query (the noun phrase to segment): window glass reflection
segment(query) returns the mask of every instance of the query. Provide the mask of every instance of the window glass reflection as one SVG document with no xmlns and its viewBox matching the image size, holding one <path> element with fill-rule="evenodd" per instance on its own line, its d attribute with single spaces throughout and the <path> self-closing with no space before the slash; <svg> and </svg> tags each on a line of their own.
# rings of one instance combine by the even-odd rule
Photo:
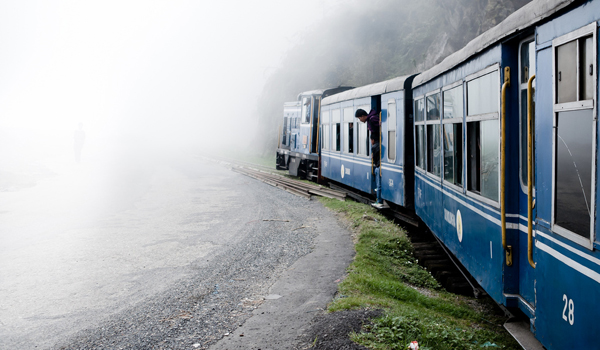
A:
<svg viewBox="0 0 600 350">
<path fill-rule="evenodd" d="M 457 118 L 463 118 L 463 89 L 462 85 L 449 90 L 443 92 L 443 102 L 444 106 L 443 110 L 444 114 L 444 119 Z"/>
<path fill-rule="evenodd" d="M 493 72 L 485 75 L 468 82 L 467 85 L 467 111 L 468 115 L 477 115 L 498 112 L 499 96 L 499 88 L 498 71 Z"/>
<path fill-rule="evenodd" d="M 427 120 L 439 120 L 440 118 L 440 95 L 441 94 L 438 93 L 431 95 L 426 98 L 427 102 Z"/>
<path fill-rule="evenodd" d="M 555 223 L 560 226 L 586 238 L 590 238 L 591 200 L 593 137 L 592 128 L 594 124 L 592 109 L 558 113 L 558 121 L 556 145 L 556 192 Z"/>
<path fill-rule="evenodd" d="M 499 120 L 480 121 L 480 130 L 481 134 L 480 138 L 481 150 L 481 195 L 498 202 L 499 190 L 498 192 L 499 164 Z"/>
</svg>

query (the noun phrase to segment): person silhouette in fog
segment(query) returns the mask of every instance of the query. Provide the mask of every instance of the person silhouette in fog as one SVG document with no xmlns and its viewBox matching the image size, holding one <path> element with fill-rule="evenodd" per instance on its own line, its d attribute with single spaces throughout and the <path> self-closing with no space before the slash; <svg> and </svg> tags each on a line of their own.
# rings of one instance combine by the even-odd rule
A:
<svg viewBox="0 0 600 350">
<path fill-rule="evenodd" d="M 79 129 L 74 132 L 74 147 L 75 159 L 76 163 L 80 163 L 81 157 L 81 153 L 85 140 L 85 133 L 82 128 L 84 124 L 80 123 L 78 124 L 78 128 Z"/>
</svg>

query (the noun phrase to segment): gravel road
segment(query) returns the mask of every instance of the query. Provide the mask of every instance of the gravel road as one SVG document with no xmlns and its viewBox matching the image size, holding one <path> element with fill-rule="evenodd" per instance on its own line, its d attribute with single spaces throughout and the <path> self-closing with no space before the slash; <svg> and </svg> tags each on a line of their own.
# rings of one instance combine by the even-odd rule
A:
<svg viewBox="0 0 600 350">
<path fill-rule="evenodd" d="M 183 157 L 164 166 L 151 168 L 153 175 L 135 185 L 140 188 L 113 210 L 104 211 L 102 216 L 44 231 L 40 242 L 24 244 L 7 238 L 8 245 L 0 269 L 0 301 L 0 349 L 206 349 L 211 346 L 222 349 L 225 341 L 241 334 L 254 344 L 267 337 L 261 349 L 268 349 L 273 339 L 279 337 L 278 349 L 293 348 L 315 311 L 325 307 L 353 254 L 350 235 L 317 200 L 309 201 L 231 171 L 213 163 Z M 290 313 L 302 316 L 278 328 L 269 326 L 269 319 L 287 319 Z M 0 202 L 0 209 L 17 211 L 10 201 Z M 6 227 L 14 230 L 25 227 L 22 223 Z M 30 262 L 25 258 L 43 254 Z M 294 329 L 286 335 L 281 335 L 284 329 Z M 253 321 L 258 326 L 248 330 Z M 12 222 L 20 222 L 17 214 Z"/>
</svg>

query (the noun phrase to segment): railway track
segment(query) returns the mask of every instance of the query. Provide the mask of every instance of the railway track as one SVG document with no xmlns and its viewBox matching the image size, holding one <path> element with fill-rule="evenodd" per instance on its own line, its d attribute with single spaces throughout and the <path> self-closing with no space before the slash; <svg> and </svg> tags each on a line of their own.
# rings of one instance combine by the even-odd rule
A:
<svg viewBox="0 0 600 350">
<path fill-rule="evenodd" d="M 242 166 L 237 166 L 233 165 L 231 170 L 251 177 L 294 194 L 310 199 L 312 195 L 316 195 L 344 201 L 347 195 L 346 192 L 338 191 L 321 186 L 295 180 L 279 175 L 266 172 Z"/>
</svg>

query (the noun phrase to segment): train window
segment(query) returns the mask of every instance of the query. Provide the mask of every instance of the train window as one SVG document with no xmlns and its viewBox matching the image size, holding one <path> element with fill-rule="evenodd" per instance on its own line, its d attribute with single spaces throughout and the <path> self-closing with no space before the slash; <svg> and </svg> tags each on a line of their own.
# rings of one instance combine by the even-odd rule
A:
<svg viewBox="0 0 600 350">
<path fill-rule="evenodd" d="M 595 208 L 594 196 L 596 145 L 595 99 L 596 89 L 596 71 L 594 66 L 596 61 L 596 36 L 597 24 L 593 22 L 587 26 L 553 40 L 554 66 L 554 85 L 556 100 L 554 106 L 554 172 L 553 231 L 577 243 L 591 248 L 593 238 L 591 234 L 594 226 Z"/>
<path fill-rule="evenodd" d="M 347 108 L 344 108 L 343 112 L 344 124 L 344 153 L 354 153 L 354 123 L 353 121 L 354 115 L 352 106 Z"/>
<path fill-rule="evenodd" d="M 347 153 L 353 153 L 353 123 L 344 123 L 344 152 Z"/>
<path fill-rule="evenodd" d="M 330 124 L 329 126 L 330 120 L 330 111 L 324 111 L 323 110 L 321 119 L 322 129 L 322 144 L 321 148 L 324 149 L 329 149 L 330 147 Z"/>
<path fill-rule="evenodd" d="M 557 91 L 557 103 L 573 102 L 577 100 L 576 96 L 577 90 L 577 41 L 572 41 L 572 42 L 559 46 L 556 50 L 556 65 L 557 73 L 556 71 Z"/>
<path fill-rule="evenodd" d="M 463 89 L 462 85 L 456 87 L 443 92 L 443 119 L 463 118 Z"/>
<path fill-rule="evenodd" d="M 287 145 L 287 138 L 286 140 L 287 132 L 288 122 L 288 118 L 286 115 L 283 120 L 282 136 L 282 140 L 281 144 L 283 145 Z"/>
<path fill-rule="evenodd" d="M 425 121 L 424 120 L 424 100 L 422 99 L 420 99 L 415 101 L 415 122 Z"/>
<path fill-rule="evenodd" d="M 417 125 L 416 128 L 415 136 L 416 148 L 416 166 L 422 169 L 424 169 L 425 165 L 424 166 L 425 160 L 425 155 L 424 142 L 425 138 L 424 131 L 424 125 Z"/>
<path fill-rule="evenodd" d="M 480 161 L 480 151 L 479 122 L 472 122 L 467 124 L 467 174 L 468 178 L 467 182 L 468 184 L 467 189 L 472 192 L 479 193 L 481 188 L 480 183 L 480 176 L 481 172 Z"/>
<path fill-rule="evenodd" d="M 433 120 L 439 120 L 440 118 L 440 95 L 441 94 L 437 93 L 427 97 L 427 119 L 428 121 Z"/>
<path fill-rule="evenodd" d="M 302 123 L 306 124 L 310 123 L 312 99 L 311 97 L 304 97 L 302 101 L 302 114 L 301 119 L 302 117 Z"/>
<path fill-rule="evenodd" d="M 366 123 L 357 123 L 357 151 L 356 153 L 360 155 L 367 156 L 368 154 L 369 147 L 368 146 L 369 144 L 368 131 Z"/>
<path fill-rule="evenodd" d="M 334 123 L 335 142 L 335 151 L 340 151 L 341 140 L 340 139 L 341 136 L 340 131 L 340 123 L 336 123 L 335 125 Z"/>
<path fill-rule="evenodd" d="M 593 136 L 592 125 L 594 125 L 592 109 L 581 110 L 558 113 L 558 118 L 556 156 L 556 192 L 555 223 L 560 226 L 576 234 L 589 239 L 590 235 L 591 203 L 592 199 L 591 194 L 593 155 Z"/>
<path fill-rule="evenodd" d="M 498 107 L 499 99 L 499 74 L 498 69 L 467 82 L 467 190 L 480 195 L 495 202 L 499 201 L 499 140 L 500 136 Z"/>
<path fill-rule="evenodd" d="M 389 162 L 395 162 L 396 158 L 396 122 L 397 124 L 396 117 L 396 103 L 394 99 L 388 102 L 387 116 L 388 134 L 388 146 L 387 144 L 388 153 L 387 157 Z"/>
<path fill-rule="evenodd" d="M 527 170 L 528 172 L 527 163 L 527 93 L 529 77 L 535 74 L 535 41 L 531 40 L 521 44 L 520 55 L 520 83 L 519 87 L 520 93 L 520 156 L 521 182 L 524 193 L 527 193 Z M 532 83 L 533 89 L 533 101 L 535 101 L 535 79 Z M 533 144 L 535 144 L 535 131 L 533 133 Z M 535 111 L 535 103 L 532 110 Z M 533 114 L 532 119 L 536 118 Z M 535 185 L 535 175 L 534 178 L 534 187 Z M 531 125 L 535 125 L 534 121 Z"/>
<path fill-rule="evenodd" d="M 472 80 L 467 83 L 467 113 L 469 116 L 486 114 L 498 112 L 499 100 L 498 86 L 499 82 L 499 74 L 497 70 L 493 71 L 493 72 Z"/>
<path fill-rule="evenodd" d="M 435 124 L 433 125 L 427 125 L 427 171 L 439 177 L 441 173 L 441 153 L 440 130 L 440 124 Z"/>
<path fill-rule="evenodd" d="M 444 180 L 445 180 L 455 185 L 462 186 L 462 169 L 463 165 L 462 158 L 462 140 L 463 106 L 463 87 L 462 84 L 443 92 L 443 122 L 442 135 L 444 162 Z"/>
<path fill-rule="evenodd" d="M 322 149 L 329 149 L 330 146 L 329 141 L 330 137 L 329 130 L 330 132 L 329 124 L 325 124 L 327 125 L 323 125 L 322 130 Z"/>
<path fill-rule="evenodd" d="M 462 186 L 462 163 L 462 123 L 448 123 L 444 125 L 443 131 L 444 153 L 444 180 L 456 185 Z"/>
<path fill-rule="evenodd" d="M 426 151 L 427 167 L 427 171 L 437 176 L 441 176 L 441 159 L 442 155 L 441 146 L 441 131 L 440 121 L 441 93 L 436 93 L 426 97 L 426 109 L 427 113 L 426 118 L 426 141 L 427 147 Z"/>
<path fill-rule="evenodd" d="M 421 99 L 415 99 L 415 104 L 414 108 L 415 112 L 415 134 L 416 166 L 421 169 L 425 170 L 425 161 L 426 157 L 425 152 L 426 152 L 425 147 L 426 140 L 425 136 L 424 99 L 420 98 Z"/>
<path fill-rule="evenodd" d="M 579 90 L 580 94 L 580 100 L 589 100 L 594 98 L 594 69 L 593 40 L 592 35 L 584 38 L 579 39 L 579 52 L 580 70 L 579 68 L 580 76 L 580 86 Z"/>
</svg>

